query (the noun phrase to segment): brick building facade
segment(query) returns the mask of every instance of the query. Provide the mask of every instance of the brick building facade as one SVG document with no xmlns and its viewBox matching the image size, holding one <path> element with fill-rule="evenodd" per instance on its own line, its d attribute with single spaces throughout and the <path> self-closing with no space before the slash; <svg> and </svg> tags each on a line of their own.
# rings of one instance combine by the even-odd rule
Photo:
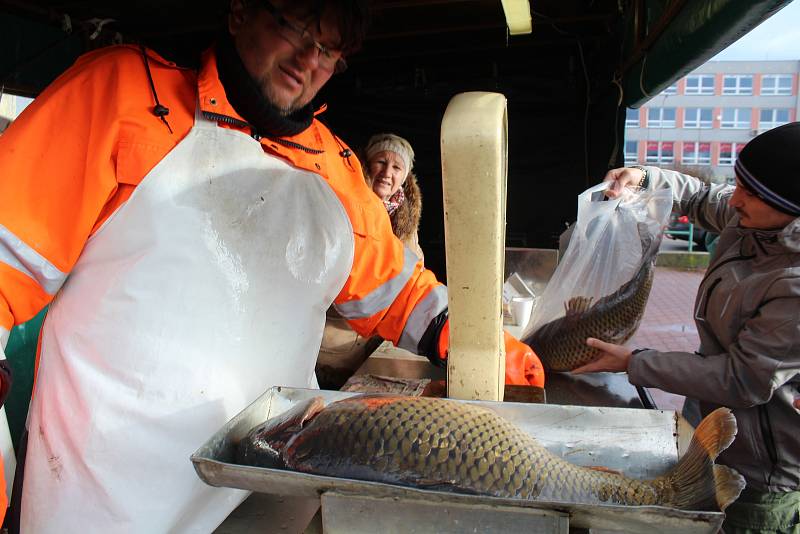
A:
<svg viewBox="0 0 800 534">
<path fill-rule="evenodd" d="M 800 97 L 798 90 L 800 71 L 800 60 L 785 61 L 711 61 L 698 68 L 650 100 L 640 108 L 627 110 L 625 137 L 625 164 L 641 163 L 667 167 L 676 165 L 710 168 L 712 175 L 732 180 L 734 164 L 738 153 L 747 142 L 759 133 L 785 123 L 798 120 L 800 109 Z"/>
</svg>

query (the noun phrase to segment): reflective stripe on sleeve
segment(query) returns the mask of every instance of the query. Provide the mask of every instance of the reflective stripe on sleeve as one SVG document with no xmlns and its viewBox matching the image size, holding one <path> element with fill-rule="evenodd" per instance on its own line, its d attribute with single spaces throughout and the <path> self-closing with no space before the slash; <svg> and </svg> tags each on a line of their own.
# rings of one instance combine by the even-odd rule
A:
<svg viewBox="0 0 800 534">
<path fill-rule="evenodd" d="M 13 234 L 4 226 L 0 224 L 0 261 L 36 280 L 46 293 L 53 295 L 60 289 L 66 279 L 67 275 L 59 270 L 50 262 Z"/>
<path fill-rule="evenodd" d="M 349 301 L 335 305 L 335 309 L 346 319 L 352 320 L 370 317 L 382 310 L 388 308 L 408 282 L 412 275 L 419 259 L 407 246 L 404 250 L 404 263 L 402 269 L 398 274 L 375 289 L 361 299 Z"/>
<path fill-rule="evenodd" d="M 403 331 L 400 337 L 398 346 L 401 348 L 417 354 L 419 342 L 433 319 L 446 309 L 448 305 L 448 295 L 446 286 L 441 285 L 432 289 L 414 308 L 409 316 Z"/>
</svg>

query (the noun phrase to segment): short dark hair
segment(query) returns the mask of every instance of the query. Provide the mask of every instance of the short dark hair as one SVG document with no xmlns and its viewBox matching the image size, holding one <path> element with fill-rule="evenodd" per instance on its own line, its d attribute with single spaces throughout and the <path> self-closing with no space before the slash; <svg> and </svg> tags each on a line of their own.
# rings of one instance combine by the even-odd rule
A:
<svg viewBox="0 0 800 534">
<path fill-rule="evenodd" d="M 305 20 L 312 20 L 318 24 L 329 9 L 333 13 L 338 31 L 341 37 L 341 42 L 336 45 L 347 56 L 359 50 L 366 35 L 370 20 L 368 0 L 292 0 L 290 3 L 291 7 L 288 12 L 296 15 Z M 247 8 L 259 8 L 260 0 L 245 0 L 244 3 Z"/>
<path fill-rule="evenodd" d="M 314 13 L 324 14 L 326 8 L 333 10 L 336 20 L 337 27 L 342 39 L 340 46 L 346 56 L 358 51 L 361 47 L 369 25 L 369 10 L 367 0 L 313 0 L 314 8 Z"/>
</svg>

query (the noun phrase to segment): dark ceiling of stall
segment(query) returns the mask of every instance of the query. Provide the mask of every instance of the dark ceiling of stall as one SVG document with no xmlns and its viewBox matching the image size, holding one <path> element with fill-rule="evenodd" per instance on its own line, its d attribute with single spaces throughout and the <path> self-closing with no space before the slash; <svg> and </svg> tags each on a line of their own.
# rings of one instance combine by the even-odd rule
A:
<svg viewBox="0 0 800 534">
<path fill-rule="evenodd" d="M 685 0 L 530 0 L 534 30 L 531 35 L 508 36 L 500 0 L 372 0 L 373 23 L 362 51 L 350 58 L 351 69 L 331 81 L 317 99 L 330 105 L 322 118 L 351 146 L 358 149 L 373 132 L 390 131 L 408 138 L 416 152 L 416 168 L 424 198 L 420 239 L 429 267 L 442 276 L 444 269 L 439 126 L 448 101 L 462 91 L 499 91 L 508 98 L 509 156 L 507 245 L 556 248 L 558 235 L 575 216 L 575 195 L 602 177 L 607 167 L 621 163 L 624 104 L 638 104 L 699 63 L 774 12 L 790 0 L 717 0 L 704 7 Z M 0 83 L 8 90 L 33 96 L 85 51 L 118 41 L 147 43 L 179 63 L 191 64 L 224 22 L 227 0 L 143 0 L 122 3 L 102 1 L 0 0 Z M 659 60 L 651 55 L 644 73 L 644 55 L 661 46 L 666 49 Z M 667 70 L 658 66 L 673 61 Z"/>
<path fill-rule="evenodd" d="M 509 37 L 500 1 L 441 0 L 437 2 L 411 1 L 375 2 L 374 23 L 362 53 L 352 59 L 353 69 L 330 84 L 322 96 L 330 103 L 327 120 L 353 146 L 363 146 L 370 134 L 388 130 L 408 138 L 416 151 L 416 168 L 424 198 L 420 239 L 429 267 L 441 274 L 444 270 L 443 243 L 444 238 L 439 149 L 439 126 L 448 102 L 455 94 L 465 91 L 490 91 L 503 93 L 508 99 L 509 135 L 509 161 L 507 246 L 554 248 L 565 223 L 574 219 L 574 196 L 585 188 L 589 155 L 583 141 L 590 127 L 586 99 L 586 78 L 592 76 L 610 77 L 620 52 L 614 25 L 619 23 L 616 1 L 532 1 L 534 29 L 531 35 Z M 614 137 L 615 118 L 605 115 L 606 140 Z M 602 150 L 607 161 L 608 148 Z"/>
</svg>

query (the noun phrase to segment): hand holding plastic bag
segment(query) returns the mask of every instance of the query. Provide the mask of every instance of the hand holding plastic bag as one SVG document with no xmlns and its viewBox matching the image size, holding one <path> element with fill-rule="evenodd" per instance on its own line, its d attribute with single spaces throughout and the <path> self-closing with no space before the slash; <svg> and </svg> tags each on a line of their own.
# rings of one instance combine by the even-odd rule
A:
<svg viewBox="0 0 800 534">
<path fill-rule="evenodd" d="M 586 337 L 594 337 L 611 343 L 624 343 L 635 331 L 641 318 L 652 281 L 652 267 L 664 227 L 672 207 L 670 190 L 636 191 L 624 187 L 618 198 L 606 201 L 604 193 L 612 182 L 604 182 L 589 189 L 578 197 L 578 217 L 565 253 L 548 284 L 523 339 L 536 351 L 547 369 L 568 370 L 584 364 L 596 355 L 586 344 Z"/>
</svg>

